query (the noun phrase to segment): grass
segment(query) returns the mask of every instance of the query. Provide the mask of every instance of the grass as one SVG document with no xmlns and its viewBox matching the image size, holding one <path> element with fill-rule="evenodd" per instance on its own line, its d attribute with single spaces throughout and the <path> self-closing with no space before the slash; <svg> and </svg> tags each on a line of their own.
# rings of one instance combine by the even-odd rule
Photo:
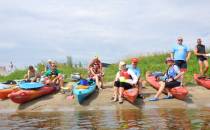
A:
<svg viewBox="0 0 210 130">
<path fill-rule="evenodd" d="M 170 55 L 168 54 L 152 54 L 154 55 L 142 56 L 138 57 L 140 62 L 139 61 L 138 67 L 142 68 L 141 69 L 142 74 L 142 78 L 145 79 L 145 73 L 148 71 L 160 71 L 165 72 L 167 68 L 166 64 L 165 63 L 165 59 Z M 195 84 L 194 80 L 193 79 L 193 74 L 195 73 L 199 73 L 199 68 L 197 59 L 195 55 L 193 53 L 188 63 L 188 71 L 185 75 L 185 82 L 187 85 L 191 85 Z M 85 79 L 87 76 L 87 69 L 85 68 L 77 68 L 71 67 L 65 64 L 58 64 L 58 67 L 65 76 L 65 81 L 68 81 L 70 77 L 70 74 L 77 72 L 81 73 L 81 74 Z M 113 81 L 118 70 L 118 64 L 113 64 L 106 68 L 104 69 L 105 75 L 105 77 L 104 78 L 105 82 Z M 10 80 L 18 79 L 22 79 L 25 73 L 26 73 L 26 69 L 24 70 L 18 70 L 14 72 L 7 76 L 0 76 L 0 82 Z M 44 66 L 43 64 L 39 64 L 36 66 L 40 72 L 43 71 L 44 71 Z M 130 59 L 125 59 L 125 62 L 129 64 L 130 64 Z M 208 75 L 210 75 L 210 71 L 208 71 Z"/>
</svg>

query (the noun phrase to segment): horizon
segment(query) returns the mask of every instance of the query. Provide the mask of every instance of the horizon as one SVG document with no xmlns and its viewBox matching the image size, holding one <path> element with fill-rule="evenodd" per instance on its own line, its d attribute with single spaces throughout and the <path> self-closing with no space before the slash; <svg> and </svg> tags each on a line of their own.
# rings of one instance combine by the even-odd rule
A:
<svg viewBox="0 0 210 130">
<path fill-rule="evenodd" d="M 65 62 L 67 56 L 71 56 L 75 64 L 80 61 L 84 64 L 88 64 L 91 59 L 95 56 L 99 56 L 102 61 L 108 63 L 115 63 L 127 57 L 143 55 L 161 52 L 168 52 L 176 41 L 177 37 L 182 36 L 184 39 L 184 43 L 192 49 L 195 47 L 197 38 L 201 38 L 208 49 L 210 46 L 210 14 L 209 16 L 210 8 L 207 6 L 210 5 L 210 1 L 206 0 L 200 2 L 195 0 L 189 1 L 171 0 L 159 0 L 155 1 L 149 0 L 141 0 L 143 1 L 134 0 L 130 1 L 122 0 L 93 1 L 89 0 L 83 2 L 67 0 L 59 1 L 41 0 L 33 1 L 22 0 L 22 2 L 9 0 L 0 2 L 0 24 L 0 66 L 8 66 L 11 60 L 16 67 L 25 67 L 29 65 L 33 65 L 49 59 L 53 59 L 59 62 Z"/>
</svg>

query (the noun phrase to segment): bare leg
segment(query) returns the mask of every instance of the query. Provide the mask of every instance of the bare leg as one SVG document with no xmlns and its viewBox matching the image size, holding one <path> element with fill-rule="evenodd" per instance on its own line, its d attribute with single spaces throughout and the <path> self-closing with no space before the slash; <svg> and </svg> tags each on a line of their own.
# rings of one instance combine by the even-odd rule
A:
<svg viewBox="0 0 210 130">
<path fill-rule="evenodd" d="M 96 80 L 96 84 L 99 90 L 100 88 L 101 90 L 101 85 L 100 85 L 98 76 L 94 76 L 95 82 Z"/>
<path fill-rule="evenodd" d="M 118 87 L 115 87 L 114 85 L 114 97 L 113 101 L 117 101 L 118 97 Z"/>
<path fill-rule="evenodd" d="M 199 67 L 201 76 L 202 75 L 204 75 L 203 68 L 203 62 L 199 60 L 198 63 L 199 61 Z"/>
<path fill-rule="evenodd" d="M 166 88 L 165 89 L 167 93 L 167 96 L 172 96 L 172 95 L 169 90 L 170 89 Z"/>
<path fill-rule="evenodd" d="M 139 79 L 137 86 L 138 90 L 138 94 L 142 94 L 142 84 L 140 80 Z"/>
<path fill-rule="evenodd" d="M 100 77 L 100 80 L 101 88 L 103 88 L 103 77 Z"/>
<path fill-rule="evenodd" d="M 119 98 L 119 103 L 122 103 L 123 101 L 123 95 L 124 89 L 125 88 L 121 87 L 119 89 L 119 95 L 118 100 Z"/>
<path fill-rule="evenodd" d="M 59 81 L 59 86 L 62 87 L 64 86 L 64 81 L 65 80 L 61 79 Z"/>
<path fill-rule="evenodd" d="M 165 87 L 165 83 L 164 82 L 160 82 L 160 87 L 158 91 L 155 96 L 155 98 L 159 98 L 159 97 L 163 91 Z"/>
<path fill-rule="evenodd" d="M 205 67 L 204 74 L 206 74 L 207 73 L 209 68 L 208 61 L 206 59 L 204 62 Z"/>
</svg>

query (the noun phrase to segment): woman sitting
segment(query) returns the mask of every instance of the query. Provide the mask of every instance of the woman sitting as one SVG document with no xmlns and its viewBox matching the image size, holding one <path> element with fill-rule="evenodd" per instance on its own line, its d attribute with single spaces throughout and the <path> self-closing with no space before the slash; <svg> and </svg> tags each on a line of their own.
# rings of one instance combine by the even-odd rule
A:
<svg viewBox="0 0 210 130">
<path fill-rule="evenodd" d="M 37 73 L 36 72 L 36 71 L 33 66 L 30 65 L 28 68 L 27 74 L 24 76 L 24 79 L 29 82 L 36 82 L 38 77 L 39 79 L 40 77 L 41 76 Z"/>
<path fill-rule="evenodd" d="M 103 78 L 104 74 L 102 70 L 102 66 L 101 62 L 98 58 L 97 56 L 90 64 L 89 67 L 89 78 L 94 80 L 95 81 L 98 88 L 99 89 L 101 90 L 103 87 Z"/>
<path fill-rule="evenodd" d="M 158 101 L 159 99 L 159 97 L 163 91 L 163 90 L 167 90 L 166 91 L 168 95 L 163 99 L 169 99 L 173 98 L 171 93 L 169 91 L 170 87 L 171 88 L 177 87 L 181 85 L 182 77 L 182 76 L 184 72 L 181 72 L 178 66 L 174 64 L 174 60 L 170 58 L 167 58 L 166 61 L 165 61 L 168 66 L 168 67 L 167 71 L 165 75 L 160 77 L 161 78 L 156 78 L 160 81 L 159 84 L 160 82 L 160 87 L 158 91 L 154 97 L 148 100 L 151 101 Z"/>
<path fill-rule="evenodd" d="M 114 97 L 113 101 L 116 102 L 118 99 L 119 101 L 119 103 L 123 103 L 123 93 L 125 89 L 129 89 L 133 87 L 136 83 L 137 85 L 138 79 L 134 72 L 129 69 L 126 68 L 126 63 L 122 61 L 119 64 L 119 71 L 116 76 L 114 84 Z"/>
</svg>

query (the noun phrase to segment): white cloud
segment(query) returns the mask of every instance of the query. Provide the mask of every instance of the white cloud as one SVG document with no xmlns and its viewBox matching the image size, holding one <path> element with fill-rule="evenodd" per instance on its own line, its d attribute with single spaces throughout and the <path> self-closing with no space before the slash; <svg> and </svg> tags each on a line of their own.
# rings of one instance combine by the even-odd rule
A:
<svg viewBox="0 0 210 130">
<path fill-rule="evenodd" d="M 71 55 L 77 58 L 88 59 L 96 54 L 102 55 L 100 56 L 108 61 L 115 61 L 122 57 L 136 53 L 146 53 L 152 51 L 162 51 L 163 46 L 166 50 L 170 49 L 171 44 L 175 43 L 178 35 L 183 35 L 185 41 L 190 47 L 194 47 L 195 41 L 197 37 L 203 37 L 207 46 L 210 46 L 209 41 L 210 20 L 209 7 L 210 1 L 205 0 L 201 2 L 193 0 L 192 1 L 172 0 L 134 0 L 130 1 L 124 0 L 112 0 L 100 1 L 95 0 L 79 1 L 65 0 L 61 1 L 51 0 L 39 0 L 33 1 L 23 0 L 20 2 L 17 0 L 9 0 L 5 1 L 0 1 L 0 18 L 2 19 L 0 22 L 0 52 L 1 56 L 24 60 L 23 64 L 33 62 L 30 55 L 23 55 L 27 52 L 36 55 L 36 62 L 42 59 L 54 56 L 57 59 L 65 59 L 65 55 Z M 9 54 L 5 54 L 4 48 L 15 50 Z M 4 41 L 11 41 L 11 39 L 15 42 L 8 43 Z"/>
<path fill-rule="evenodd" d="M 17 47 L 17 43 L 7 42 L 1 42 L 0 40 L 0 49 L 15 49 Z"/>
</svg>

